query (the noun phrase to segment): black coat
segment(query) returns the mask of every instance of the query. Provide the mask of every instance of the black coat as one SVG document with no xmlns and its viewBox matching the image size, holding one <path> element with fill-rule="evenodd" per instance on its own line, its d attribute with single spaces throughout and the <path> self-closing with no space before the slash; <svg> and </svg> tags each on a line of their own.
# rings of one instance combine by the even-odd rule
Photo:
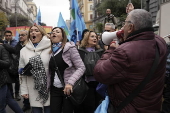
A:
<svg viewBox="0 0 170 113">
<path fill-rule="evenodd" d="M 8 44 L 3 44 L 4 48 L 10 53 L 8 54 L 15 54 L 16 50 L 15 52 L 15 47 L 12 46 Z"/>
<path fill-rule="evenodd" d="M 91 68 L 90 70 L 91 66 L 88 65 L 88 67 L 86 64 L 88 62 L 84 61 L 85 57 L 86 53 L 87 54 L 84 50 L 86 50 L 85 48 L 79 48 L 78 51 L 82 60 L 84 63 L 86 67 L 86 70 L 83 76 L 84 79 L 85 76 L 89 71 L 87 71 L 89 68 L 90 72 L 91 72 Z M 99 57 L 101 57 L 102 53 L 103 55 L 104 50 L 102 49 L 98 49 L 96 48 L 95 50 Z M 92 65 L 92 67 L 93 67 L 93 66 Z M 87 68 L 88 68 L 88 69 L 87 70 Z M 86 72 L 87 72 L 87 73 L 86 74 Z M 90 73 L 89 72 L 89 74 L 90 74 Z M 82 49 L 83 49 L 83 50 L 82 50 Z M 86 63 L 85 63 L 85 62 L 86 62 Z"/>
<path fill-rule="evenodd" d="M 8 69 L 10 65 L 9 55 L 5 48 L 1 45 L 0 46 L 0 71 L 4 69 Z M 6 73 L 8 83 L 9 82 L 11 82 L 11 80 L 7 74 L 9 73 Z M 1 82 L 0 81 L 1 84 L 0 85 L 4 84 L 4 81 L 2 80 L 0 80 Z M 1 74 L 0 72 L 0 76 L 3 76 Z"/>
<path fill-rule="evenodd" d="M 24 46 L 21 45 L 21 41 L 20 43 L 19 41 L 15 47 L 15 53 L 17 56 L 19 60 L 20 55 L 20 51 Z"/>
<path fill-rule="evenodd" d="M 82 51 L 83 50 L 78 49 L 78 51 L 80 55 L 80 56 L 84 63 L 84 59 L 86 52 Z M 101 57 L 104 51 L 102 48 L 103 51 L 97 52 L 97 54 Z M 84 49 L 86 48 L 81 48 Z M 97 50 L 99 49 L 94 49 Z"/>
</svg>

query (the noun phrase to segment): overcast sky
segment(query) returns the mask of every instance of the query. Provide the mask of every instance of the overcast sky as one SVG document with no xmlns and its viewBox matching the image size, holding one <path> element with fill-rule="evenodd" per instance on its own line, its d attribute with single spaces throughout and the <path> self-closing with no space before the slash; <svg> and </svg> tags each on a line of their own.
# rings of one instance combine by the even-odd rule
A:
<svg viewBox="0 0 170 113">
<path fill-rule="evenodd" d="M 41 22 L 46 23 L 47 26 L 51 26 L 56 27 L 57 25 L 59 15 L 60 11 L 64 19 L 65 20 L 69 20 L 70 18 L 70 12 L 69 7 L 70 9 L 69 0 L 33 0 L 33 1 L 36 5 L 39 10 L 39 6 L 40 7 L 41 15 Z"/>
</svg>

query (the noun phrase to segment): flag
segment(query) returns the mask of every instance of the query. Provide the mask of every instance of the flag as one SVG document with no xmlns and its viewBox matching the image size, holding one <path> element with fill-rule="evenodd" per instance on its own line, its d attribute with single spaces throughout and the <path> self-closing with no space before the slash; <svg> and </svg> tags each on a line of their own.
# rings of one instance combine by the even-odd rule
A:
<svg viewBox="0 0 170 113">
<path fill-rule="evenodd" d="M 17 30 L 16 31 L 15 39 L 18 43 L 19 41 L 19 34 Z"/>
<path fill-rule="evenodd" d="M 41 16 L 40 7 L 39 10 L 37 14 L 36 19 L 34 22 L 39 25 L 41 25 Z"/>
<path fill-rule="evenodd" d="M 60 11 L 58 22 L 57 27 L 59 27 L 63 28 L 66 33 L 67 39 L 70 40 L 70 37 L 68 28 L 62 16 L 61 12 Z"/>
<path fill-rule="evenodd" d="M 75 42 L 76 44 L 76 42 L 81 40 L 82 38 L 82 33 L 84 29 L 86 29 L 85 23 L 80 11 L 77 1 L 78 0 L 72 0 L 71 7 L 71 20 L 70 31 L 71 41 Z"/>
</svg>

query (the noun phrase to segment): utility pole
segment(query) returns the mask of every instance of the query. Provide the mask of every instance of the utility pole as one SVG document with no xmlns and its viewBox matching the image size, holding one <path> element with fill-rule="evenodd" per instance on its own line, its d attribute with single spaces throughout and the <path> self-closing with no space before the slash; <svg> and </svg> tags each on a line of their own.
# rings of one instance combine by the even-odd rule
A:
<svg viewBox="0 0 170 113">
<path fill-rule="evenodd" d="M 18 0 L 15 0 L 15 18 L 16 28 L 17 26 L 17 4 Z"/>
<path fill-rule="evenodd" d="M 149 13 L 149 4 L 150 0 L 146 0 L 146 9 Z"/>
</svg>

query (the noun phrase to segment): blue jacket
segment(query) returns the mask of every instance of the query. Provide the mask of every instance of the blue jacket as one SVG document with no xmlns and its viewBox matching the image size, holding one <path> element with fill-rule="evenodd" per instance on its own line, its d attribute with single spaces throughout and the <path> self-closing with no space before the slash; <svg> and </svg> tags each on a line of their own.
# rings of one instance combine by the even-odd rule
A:
<svg viewBox="0 0 170 113">
<path fill-rule="evenodd" d="M 15 39 L 14 39 L 10 41 L 10 45 L 13 47 L 15 47 L 17 45 L 18 41 Z M 4 44 L 7 44 L 9 42 L 6 40 L 4 40 Z"/>
</svg>

